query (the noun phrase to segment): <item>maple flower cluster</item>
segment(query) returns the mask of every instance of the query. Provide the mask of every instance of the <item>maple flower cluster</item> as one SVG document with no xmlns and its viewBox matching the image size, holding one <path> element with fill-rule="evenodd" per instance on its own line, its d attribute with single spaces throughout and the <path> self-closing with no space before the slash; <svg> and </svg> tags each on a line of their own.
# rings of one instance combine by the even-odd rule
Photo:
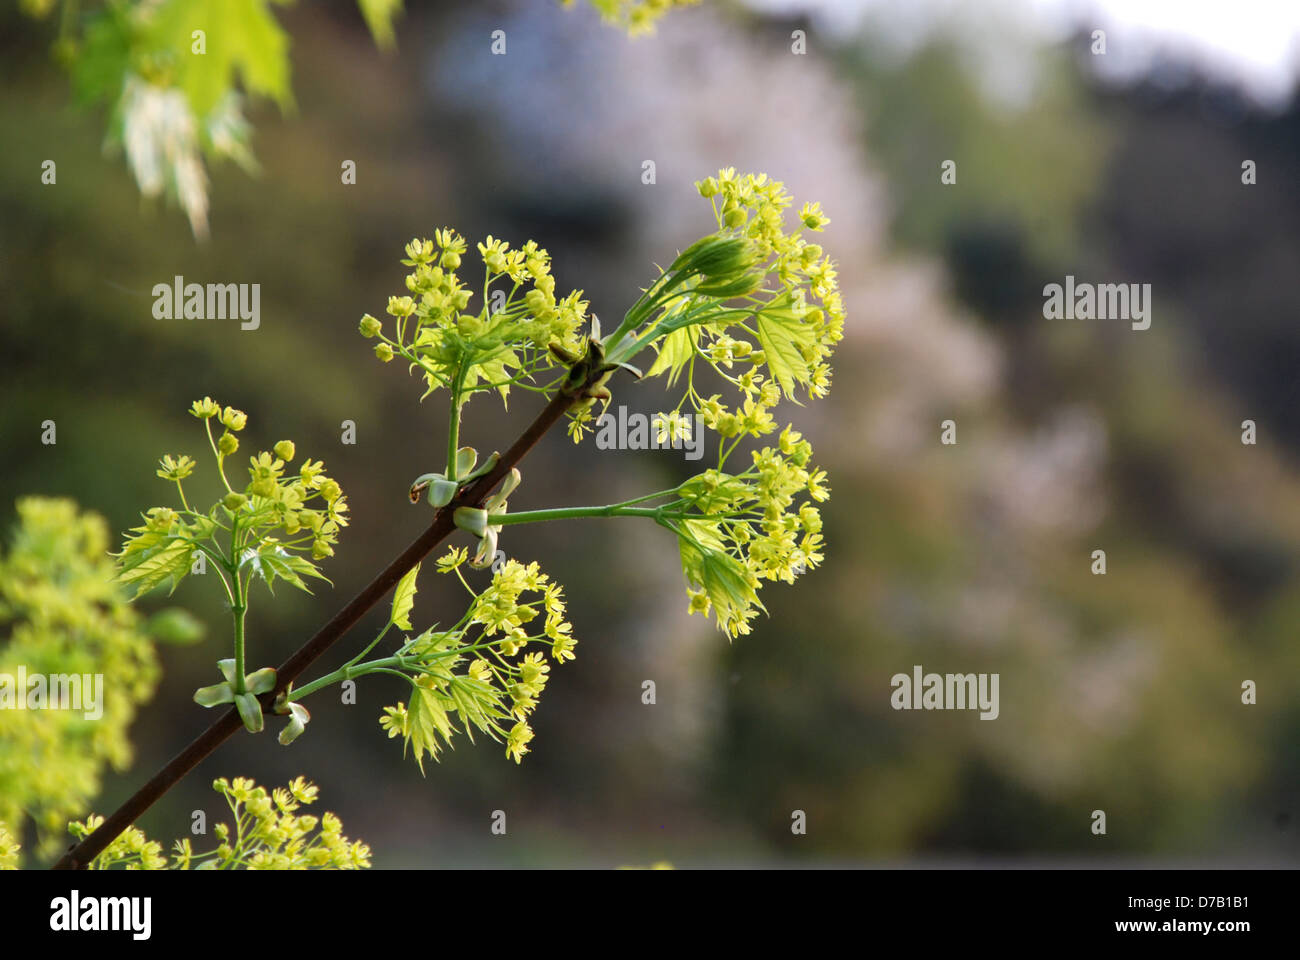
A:
<svg viewBox="0 0 1300 960">
<path fill-rule="evenodd" d="M 425 752 L 436 760 L 442 745 L 451 743 L 456 715 L 472 743 L 474 728 L 505 744 L 507 756 L 519 762 L 528 751 L 534 732 L 527 721 L 546 685 L 550 669 L 545 653 L 557 664 L 575 658 L 576 641 L 567 618 L 562 588 L 539 570 L 538 564 L 508 560 L 496 571 L 487 587 L 476 593 L 460 573 L 469 556 L 464 548 L 453 548 L 436 562 L 439 573 L 458 576 L 473 598 L 461 621 L 448 631 L 428 630 L 404 645 L 400 655 L 411 682 L 411 699 L 386 708 L 380 722 L 391 738 L 401 736 L 421 768 Z"/>
<path fill-rule="evenodd" d="M 475 293 L 462 282 L 458 272 L 467 248 L 466 240 L 450 228 L 435 230 L 434 239 L 415 239 L 408 243 L 403 264 L 415 268 L 405 279 L 409 295 L 390 297 L 386 311 L 391 317 L 391 336 L 383 322 L 367 313 L 358 324 L 362 335 L 379 340 L 373 351 L 385 363 L 399 356 L 423 372 L 427 386 L 425 397 L 439 389 L 449 389 L 457 406 L 478 391 L 496 389 L 505 400 L 512 385 L 529 386 L 536 375 L 561 364 L 549 348 L 552 343 L 576 351 L 588 304 L 577 290 L 557 299 L 550 254 L 531 240 L 518 249 L 490 236 L 476 246 L 485 271 L 481 291 L 482 307 L 476 312 L 466 312 Z"/>
<path fill-rule="evenodd" d="M 823 560 L 822 520 L 819 509 L 807 500 L 824 501 L 829 497 L 825 472 L 810 465 L 812 446 L 789 426 L 780 435 L 777 445 L 752 452 L 752 464 L 740 474 L 729 474 L 719 469 L 710 469 L 686 482 L 677 492 L 694 509 L 678 521 L 665 521 L 677 532 L 683 570 L 688 583 L 689 612 L 708 615 L 712 609 L 720 627 L 732 637 L 750 633 L 750 622 L 763 608 L 757 594 L 763 580 L 793 583 L 796 577 L 818 566 Z"/>
<path fill-rule="evenodd" d="M 750 452 L 751 463 L 740 473 L 726 473 L 727 463 L 743 441 L 763 438 L 781 427 L 772 411 L 784 400 L 825 397 L 831 381 L 829 358 L 844 332 L 845 310 L 833 261 L 804 232 L 821 232 L 829 222 L 818 203 L 805 203 L 788 227 L 792 198 L 782 183 L 761 174 L 738 175 L 729 167 L 695 184 L 701 196 L 711 201 L 719 230 L 689 246 L 647 289 L 604 345 L 609 361 L 626 361 L 650 345 L 658 352 L 645 377 L 664 376 L 669 389 L 684 381 L 685 388 L 676 407 L 655 417 L 661 436 L 678 437 L 691 429 L 690 409 L 719 438 L 717 465 L 679 487 L 655 519 L 676 531 L 693 614 L 714 612 L 720 627 L 732 637 L 750 632 L 749 622 L 763 608 L 757 594 L 763 580 L 791 580 L 822 562 L 822 521 L 816 505 L 829 496 L 825 472 L 812 465 L 812 447 L 788 424 L 775 445 Z M 572 412 L 569 432 L 578 442 L 596 414 L 590 407 Z M 701 385 L 727 384 L 737 392 L 731 401 Z"/>
<path fill-rule="evenodd" d="M 130 826 L 90 863 L 90 869 L 126 869 L 130 870 L 189 869 L 213 870 L 238 869 L 294 870 L 317 869 L 360 869 L 370 867 L 370 849 L 365 843 L 344 837 L 340 818 L 327 812 L 320 817 L 299 814 L 300 807 L 315 803 L 319 789 L 300 776 L 284 787 L 269 791 L 247 778 L 217 779 L 212 787 L 226 799 L 234 818 L 234 830 L 224 822 L 216 824 L 214 832 L 219 844 L 215 850 L 196 854 L 188 838 L 175 842 L 171 861 L 162 851 L 161 843 L 149 840 L 141 830 Z M 79 840 L 88 836 L 103 823 L 103 817 L 92 815 L 84 822 L 71 822 L 69 832 Z"/>
<path fill-rule="evenodd" d="M 269 586 L 278 578 L 306 591 L 304 576 L 324 579 L 313 561 L 333 555 L 340 529 L 347 526 L 348 501 L 337 482 L 325 475 L 323 462 L 304 459 L 295 473 L 286 470 L 296 453 L 294 442 L 285 440 L 249 459 L 248 482 L 237 491 L 226 477 L 226 461 L 240 449 L 237 435 L 247 424 L 247 414 L 206 397 L 192 405 L 191 414 L 203 421 L 225 494 L 204 513 L 190 508 L 182 482 L 194 472 L 197 463 L 189 456 L 163 456 L 156 475 L 176 484 L 181 507 L 153 507 L 144 514 L 145 524 L 133 528 L 119 553 L 120 581 L 137 587 L 137 596 L 168 580 L 173 588 L 190 570 L 195 551 L 202 551 L 231 575 L 242 577 L 258 574 Z M 214 438 L 213 423 L 224 429 Z"/>
<path fill-rule="evenodd" d="M 658 354 L 645 376 L 665 376 L 669 389 L 683 379 L 686 387 L 676 407 L 657 416 L 668 431 L 688 421 L 682 408 L 707 415 L 710 427 L 724 426 L 732 437 L 768 423 L 771 411 L 783 398 L 795 400 L 799 392 L 812 399 L 826 396 L 831 381 L 830 354 L 843 336 L 845 312 L 834 263 L 819 244 L 807 241 L 803 231 L 820 232 L 830 222 L 817 203 L 805 203 L 796 215 L 797 226 L 787 230 L 787 212 L 794 202 L 782 183 L 761 174 L 737 175 L 732 167 L 695 184 L 699 194 L 711 201 L 719 231 L 692 244 L 652 283 L 604 345 L 610 361 L 625 361 L 651 346 Z M 739 391 L 743 400 L 738 408 L 729 407 L 719 392 L 705 395 L 695 376 L 707 370 Z M 578 443 L 598 413 L 590 407 L 572 413 L 569 433 Z"/>
</svg>

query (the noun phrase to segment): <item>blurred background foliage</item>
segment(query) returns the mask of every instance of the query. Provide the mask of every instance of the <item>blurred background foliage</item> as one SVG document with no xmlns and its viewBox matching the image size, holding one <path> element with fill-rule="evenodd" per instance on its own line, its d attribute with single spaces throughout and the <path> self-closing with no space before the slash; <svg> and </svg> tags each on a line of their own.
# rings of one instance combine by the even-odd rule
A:
<svg viewBox="0 0 1300 960">
<path fill-rule="evenodd" d="M 108 556 L 109 534 L 102 517 L 77 512 L 76 505 L 67 499 L 27 497 L 17 501 L 18 523 L 0 556 L 0 620 L 6 639 L 0 650 L 0 670 L 6 686 L 0 754 L 0 822 L 16 836 L 26 829 L 37 831 L 40 852 L 47 855 L 62 848 L 68 822 L 99 794 L 103 769 L 127 770 L 133 757 L 128 732 L 139 706 L 152 696 L 160 676 L 154 642 L 195 643 L 202 635 L 201 625 L 182 609 L 163 609 L 144 622 L 112 579 L 116 573 Z M 21 671 L 46 676 L 76 676 L 70 710 L 26 710 L 28 690 Z M 37 704 L 53 703 L 57 696 L 52 679 Z"/>
<path fill-rule="evenodd" d="M 249 412 L 248 442 L 263 446 L 290 435 L 323 458 L 350 497 L 353 517 L 316 599 L 286 592 L 250 611 L 250 643 L 278 662 L 422 529 L 428 513 L 405 502 L 410 479 L 437 466 L 444 426 L 412 381 L 376 364 L 355 326 L 395 288 L 403 242 L 445 224 L 550 248 L 559 287 L 582 287 L 603 319 L 621 316 L 653 269 L 709 226 L 689 184 L 723 166 L 766 171 L 826 208 L 850 317 L 830 398 L 795 415 L 831 476 L 825 568 L 767 599 L 771 618 L 731 645 L 686 609 L 672 540 L 609 522 L 512 530 L 507 547 L 564 583 L 581 655 L 551 681 L 524 764 L 464 744 L 421 777 L 377 727 L 380 708 L 401 693 L 378 680 L 359 688 L 356 707 L 313 699 L 313 724 L 291 748 L 240 733 L 143 819 L 149 834 L 178 835 L 216 776 L 311 777 L 379 865 L 850 862 L 986 858 L 1296 861 L 1300 730 L 1300 485 L 1297 425 L 1300 99 L 1271 109 L 1175 60 L 1118 84 L 1095 75 L 1085 32 L 1057 46 L 986 28 L 1025 71 L 1013 84 L 991 84 L 966 32 L 938 27 L 906 54 L 884 48 L 873 29 L 831 35 L 809 22 L 717 3 L 671 12 L 654 38 L 631 41 L 586 9 L 513 1 L 421 4 L 405 11 L 392 52 L 379 52 L 355 4 L 338 0 L 276 10 L 291 40 L 295 112 L 251 105 L 258 174 L 214 165 L 209 240 L 197 243 L 184 216 L 141 199 L 126 167 L 102 156 L 104 114 L 73 107 L 48 25 L 0 12 L 0 252 L 0 434 L 6 439 L 0 510 L 10 527 L 20 495 L 69 496 L 121 531 L 164 492 L 153 470 L 161 453 L 200 453 L 187 405 L 205 393 Z M 95 809 L 107 812 L 210 720 L 189 699 L 225 646 L 226 613 L 194 577 L 172 597 L 210 627 L 202 645 L 159 649 L 163 680 L 132 726 L 135 766 L 107 777 Z M 677 454 L 576 448 L 558 433 L 530 456 L 518 509 L 622 499 L 688 475 Z M 1001 717 L 890 710 L 889 677 L 918 663 L 935 672 L 999 672 Z M 1153 327 L 1140 335 L 1120 321 L 1044 321 L 1041 288 L 1070 272 L 1081 280 L 1153 284 Z M 151 287 L 178 274 L 188 281 L 261 283 L 262 325 L 153 319 Z M 470 408 L 463 438 L 484 450 L 508 441 L 530 411 L 522 396 L 507 415 L 490 405 Z M 446 620 L 458 599 L 422 589 L 416 619 Z M 620 383 L 614 402 L 652 413 L 658 388 Z M 809 30 L 809 55 L 789 54 L 791 30 Z M 488 833 L 494 809 L 509 813 L 508 840 Z M 940 421 L 958 421 L 958 445 L 938 444 Z M 808 836 L 790 835 L 791 810 L 808 811 Z M 489 34 L 507 30 L 508 55 L 489 55 Z M 1257 161 L 1259 184 L 1241 185 L 1241 160 Z M 1107 837 L 1089 833 L 1092 810 L 1107 811 Z M 1240 422 L 1257 422 L 1259 445 L 1242 446 Z M 957 185 L 939 183 L 942 160 L 957 161 Z M 1259 684 L 1258 706 L 1240 703 L 1245 679 Z M 57 446 L 40 444 L 43 420 L 57 422 Z M 57 161 L 57 185 L 40 184 L 43 160 Z M 1096 548 L 1107 550 L 1108 574 L 1089 573 Z M 640 703 L 644 679 L 657 681 L 658 704 Z M 339 443 L 343 420 L 356 422 L 356 445 Z M 356 161 L 356 185 L 339 182 L 344 160 Z"/>
</svg>

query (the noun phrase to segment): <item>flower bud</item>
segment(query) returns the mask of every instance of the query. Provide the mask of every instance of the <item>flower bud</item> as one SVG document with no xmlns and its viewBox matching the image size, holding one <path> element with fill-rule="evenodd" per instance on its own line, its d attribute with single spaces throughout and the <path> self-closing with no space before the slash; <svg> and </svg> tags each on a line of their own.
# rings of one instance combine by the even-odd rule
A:
<svg viewBox="0 0 1300 960">
<path fill-rule="evenodd" d="M 461 265 L 461 255 L 454 251 L 448 250 L 444 251 L 440 259 L 440 265 L 447 270 L 455 270 Z"/>
<path fill-rule="evenodd" d="M 359 325 L 359 330 L 362 335 L 367 338 L 372 338 L 380 333 L 382 329 L 382 324 L 378 319 L 367 313 L 362 318 Z"/>
<path fill-rule="evenodd" d="M 822 531 L 822 522 L 818 508 L 806 503 L 800 509 L 799 515 L 802 526 L 808 533 L 816 534 Z"/>
<path fill-rule="evenodd" d="M 291 441 L 285 440 L 277 443 L 273 449 L 276 456 L 287 462 L 294 460 L 295 450 L 295 444 Z"/>
<path fill-rule="evenodd" d="M 390 296 L 387 308 L 387 312 L 394 316 L 401 317 L 408 316 L 415 311 L 415 301 L 410 297 L 400 297 Z"/>
<path fill-rule="evenodd" d="M 698 240 L 679 255 L 672 268 L 702 275 L 705 279 L 721 283 L 728 283 L 750 270 L 757 263 L 757 254 L 753 243 L 741 237 L 729 236 L 715 233 Z"/>
<path fill-rule="evenodd" d="M 542 291 L 535 288 L 528 291 L 525 295 L 524 300 L 525 306 L 529 312 L 535 316 L 541 315 L 550 306 L 546 294 Z"/>
<path fill-rule="evenodd" d="M 374 352 L 377 358 L 386 363 L 391 361 L 394 357 L 393 349 L 386 343 L 381 342 L 374 347 Z"/>
<path fill-rule="evenodd" d="M 219 453 L 225 456 L 230 456 L 238 450 L 238 441 L 233 434 L 227 431 L 223 433 L 219 439 L 217 444 Z"/>
<path fill-rule="evenodd" d="M 226 508 L 232 512 L 238 511 L 247 501 L 247 497 L 243 494 L 232 492 L 224 496 L 222 502 Z"/>
<path fill-rule="evenodd" d="M 247 420 L 247 415 L 243 412 L 228 406 L 222 412 L 220 420 L 229 430 L 238 432 L 245 427 Z"/>
<path fill-rule="evenodd" d="M 765 275 L 760 271 L 751 271 L 730 279 L 714 281 L 708 281 L 697 286 L 696 292 L 722 300 L 731 299 L 751 294 L 762 285 Z"/>
<path fill-rule="evenodd" d="M 718 194 L 720 187 L 715 177 L 708 177 L 702 181 L 698 181 L 695 185 L 698 191 L 703 198 L 710 198 Z"/>
</svg>

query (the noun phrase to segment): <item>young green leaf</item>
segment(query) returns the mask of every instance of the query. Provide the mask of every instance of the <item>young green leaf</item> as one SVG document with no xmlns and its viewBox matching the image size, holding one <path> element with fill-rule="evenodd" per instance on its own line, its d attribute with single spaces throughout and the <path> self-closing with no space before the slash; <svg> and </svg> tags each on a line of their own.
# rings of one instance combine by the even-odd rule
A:
<svg viewBox="0 0 1300 960">
<path fill-rule="evenodd" d="M 416 580 L 421 565 L 417 563 L 399 582 L 394 593 L 390 622 L 400 629 L 409 631 L 413 628 L 409 617 L 412 609 L 417 588 Z"/>
<path fill-rule="evenodd" d="M 174 539 L 160 550 L 150 551 L 146 558 L 123 569 L 118 578 L 121 583 L 136 585 L 136 597 L 141 596 L 168 579 L 172 580 L 172 590 L 190 570 L 194 546 L 186 540 Z"/>
<path fill-rule="evenodd" d="M 449 743 L 454 731 L 441 692 L 416 683 L 412 690 L 412 698 L 408 711 L 407 742 L 413 750 L 415 759 L 423 774 L 422 758 L 425 752 L 436 759 L 440 747 L 438 740 L 440 735 L 444 743 Z"/>
<path fill-rule="evenodd" d="M 796 384 L 811 383 L 811 371 L 803 351 L 812 351 L 816 343 L 816 332 L 811 324 L 805 324 L 801 316 L 792 307 L 791 298 L 787 296 L 755 313 L 756 333 L 760 345 L 764 351 L 769 369 L 786 396 L 793 399 Z"/>
</svg>

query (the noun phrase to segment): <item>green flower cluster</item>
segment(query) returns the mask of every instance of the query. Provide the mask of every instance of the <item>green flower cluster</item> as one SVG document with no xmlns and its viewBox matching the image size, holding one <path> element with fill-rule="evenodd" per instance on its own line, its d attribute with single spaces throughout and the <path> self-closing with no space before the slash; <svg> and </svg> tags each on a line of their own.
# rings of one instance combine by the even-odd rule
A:
<svg viewBox="0 0 1300 960">
<path fill-rule="evenodd" d="M 541 651 L 528 649 L 534 644 L 543 647 L 557 664 L 574 658 L 575 639 L 566 616 L 562 588 L 538 570 L 538 564 L 507 560 L 494 574 L 489 585 L 480 593 L 471 588 L 460 570 L 469 557 L 466 549 L 454 548 L 436 562 L 439 572 L 457 576 L 473 598 L 465 614 L 449 631 L 427 630 L 404 645 L 395 660 L 411 684 L 411 700 L 386 708 L 380 722 L 391 738 L 401 736 L 421 767 L 424 752 L 436 759 L 442 745 L 449 744 L 455 731 L 455 714 L 472 743 L 474 727 L 506 746 L 506 755 L 519 763 L 534 735 L 528 720 L 547 682 L 550 667 Z"/>
<path fill-rule="evenodd" d="M 204 513 L 189 507 L 182 482 L 195 471 L 195 461 L 187 456 L 163 456 L 157 476 L 176 484 L 181 508 L 155 507 L 146 512 L 144 525 L 133 528 L 119 553 L 120 581 L 135 586 L 138 596 L 167 581 L 174 588 L 190 571 L 196 552 L 201 552 L 217 565 L 233 607 L 245 606 L 247 584 L 255 574 L 271 587 L 277 578 L 307 591 L 303 576 L 325 579 L 313 562 L 300 554 L 319 560 L 332 555 L 341 528 L 347 525 L 348 503 L 338 483 L 325 475 L 322 462 L 305 459 L 295 473 L 286 473 L 286 464 L 295 458 L 295 444 L 285 440 L 249 459 L 248 482 L 237 490 L 231 485 L 225 470 L 226 460 L 239 450 L 237 434 L 246 427 L 246 414 L 207 398 L 193 403 L 191 413 L 203 422 L 225 494 Z M 220 437 L 214 437 L 213 422 L 223 427 Z"/>
<path fill-rule="evenodd" d="M 750 633 L 749 621 L 763 608 L 756 594 L 763 580 L 793 583 L 796 577 L 818 566 L 823 559 L 822 520 L 818 508 L 806 500 L 825 501 L 829 495 L 824 471 L 811 466 L 812 446 L 789 426 L 779 435 L 779 444 L 752 452 L 752 464 L 741 474 L 729 474 L 720 469 L 711 469 L 689 480 L 677 490 L 681 501 L 693 508 L 663 522 L 677 532 L 684 573 L 689 584 L 690 612 L 708 614 L 713 609 L 720 627 L 733 637 Z"/>
<path fill-rule="evenodd" d="M 358 326 L 364 336 L 378 339 L 374 354 L 385 363 L 399 356 L 423 372 L 427 386 L 425 397 L 441 388 L 448 390 L 457 409 L 476 392 L 494 389 L 507 399 L 511 385 L 545 391 L 531 384 L 537 375 L 560 364 L 549 348 L 553 343 L 576 350 L 588 305 L 578 290 L 557 299 L 550 255 L 531 240 L 518 250 L 491 236 L 476 246 L 485 271 L 481 291 L 471 291 L 457 274 L 467 247 L 465 239 L 449 228 L 435 231 L 434 240 L 414 239 L 406 247 L 407 258 L 401 262 L 415 269 L 405 278 L 409 295 L 390 297 L 387 310 L 392 319 L 390 336 L 382 322 L 367 313 Z M 475 292 L 481 292 L 482 306 L 477 312 L 466 312 Z"/>
<path fill-rule="evenodd" d="M 219 845 L 214 851 L 195 853 L 188 838 L 174 842 L 172 861 L 163 852 L 160 844 L 150 840 L 134 826 L 121 833 L 90 865 L 90 869 L 189 869 L 212 870 L 241 869 L 288 870 L 323 869 L 360 869 L 370 867 L 370 849 L 365 843 L 344 837 L 340 819 L 328 811 L 320 817 L 297 814 L 301 807 L 315 803 L 319 789 L 300 776 L 284 787 L 269 791 L 247 778 L 217 779 L 212 787 L 226 799 L 234 818 L 234 827 L 219 822 L 214 829 Z M 71 822 L 69 832 L 80 841 L 102 824 L 104 818 L 92 815 L 84 822 Z"/>
<path fill-rule="evenodd" d="M 633 36 L 652 32 L 658 19 L 674 8 L 695 5 L 700 0 L 590 0 L 591 4 L 606 22 L 623 27 Z M 572 6 L 574 0 L 562 0 L 564 7 Z"/>
<path fill-rule="evenodd" d="M 685 374 L 686 390 L 671 414 L 680 414 L 683 406 L 729 426 L 735 435 L 767 420 L 769 410 L 783 398 L 796 399 L 799 391 L 812 398 L 825 397 L 830 385 L 829 356 L 843 335 L 845 313 L 834 264 L 819 244 L 808 242 L 803 231 L 821 232 L 829 222 L 817 203 L 804 203 L 791 230 L 786 228 L 787 213 L 794 201 L 781 182 L 760 174 L 738 175 L 731 167 L 695 184 L 700 194 L 711 201 L 720 230 L 689 246 L 646 290 L 603 346 L 608 362 L 626 362 L 650 345 L 658 354 L 646 377 L 665 375 L 670 388 Z M 707 368 L 742 393 L 741 409 L 731 412 L 718 393 L 705 397 L 695 384 L 695 373 Z M 594 416 L 590 409 L 576 412 L 569 432 L 578 441 Z"/>
<path fill-rule="evenodd" d="M 196 462 L 188 456 L 163 456 L 156 475 L 175 484 L 181 508 L 153 507 L 144 515 L 145 523 L 132 529 L 119 554 L 119 581 L 136 587 L 137 597 L 167 581 L 173 589 L 191 570 L 197 553 L 214 564 L 230 605 L 234 630 L 234 656 L 217 664 L 227 682 L 198 690 L 194 699 L 206 708 L 234 702 L 249 732 L 260 732 L 265 724 L 257 695 L 275 687 L 275 672 L 270 667 L 246 673 L 244 625 L 253 578 L 260 578 L 271 592 L 277 579 L 310 593 L 304 577 L 326 579 L 313 561 L 333 555 L 340 528 L 347 525 L 348 503 L 338 483 L 324 474 L 323 462 L 304 459 L 296 473 L 286 472 L 287 463 L 295 458 L 295 444 L 285 440 L 249 459 L 248 482 L 237 491 L 226 476 L 225 462 L 240 449 L 237 435 L 248 423 L 245 413 L 207 398 L 192 403 L 191 414 L 202 421 L 225 494 L 204 513 L 189 507 L 183 482 L 194 473 Z M 305 720 L 295 712 L 291 720 L 298 732 Z M 213 422 L 224 428 L 219 437 L 214 437 Z"/>
<path fill-rule="evenodd" d="M 407 285 L 423 299 L 420 307 L 408 296 L 389 303 L 398 327 L 391 340 L 372 316 L 362 319 L 361 333 L 382 338 L 377 351 L 387 360 L 398 353 L 425 370 L 431 390 L 448 385 L 453 394 L 445 472 L 423 474 L 410 489 L 414 501 L 426 487 L 433 506 L 446 506 L 473 472 L 473 450 L 458 447 L 460 399 L 467 383 L 482 389 L 509 383 L 561 361 L 575 378 L 596 372 L 568 409 L 570 435 L 578 443 L 612 395 L 605 383 L 619 367 L 641 376 L 631 362 L 651 347 L 657 355 L 644 377 L 664 376 L 669 389 L 684 383 L 678 404 L 654 418 L 660 442 L 686 437 L 693 425 L 692 414 L 719 437 L 716 466 L 677 488 L 602 507 L 559 508 L 508 514 L 503 501 L 514 485 L 508 484 L 482 508 L 458 509 L 456 522 L 480 538 L 476 562 L 490 564 L 501 529 L 511 524 L 595 516 L 650 517 L 677 535 L 692 612 L 715 613 L 720 627 L 732 637 L 750 632 L 750 621 L 764 608 L 757 595 L 763 581 L 792 581 L 821 562 L 824 548 L 820 512 L 811 502 L 828 499 L 825 472 L 812 465 L 812 447 L 787 423 L 776 445 L 753 451 L 743 473 L 727 473 L 727 463 L 741 443 L 774 434 L 781 427 L 773 411 L 784 401 L 825 397 L 831 382 L 830 354 L 844 335 L 845 310 L 833 261 L 807 234 L 821 232 L 830 222 L 818 203 L 805 203 L 791 216 L 795 201 L 780 181 L 727 168 L 695 184 L 700 195 L 711 202 L 718 229 L 685 248 L 649 285 L 606 338 L 594 318 L 584 343 L 575 344 L 586 307 L 575 300 L 573 313 L 543 314 L 526 302 L 551 305 L 551 293 L 517 295 L 523 284 L 549 278 L 549 262 L 531 242 L 518 252 L 493 239 L 479 246 L 491 281 L 504 275 L 515 283 L 505 309 L 489 316 L 459 314 L 470 296 L 453 276 L 465 244 L 452 230 L 437 231 L 437 242 L 412 241 L 406 262 L 417 267 Z M 407 732 L 406 714 L 394 708 L 390 732 Z M 474 372 L 486 355 L 499 365 L 490 376 Z M 710 389 L 718 383 L 736 390 L 730 399 Z M 491 332 L 487 340 L 468 340 L 465 333 Z"/>
<path fill-rule="evenodd" d="M 30 675 L 102 675 L 102 717 L 88 720 L 83 709 L 0 709 L 0 820 L 19 831 L 29 815 L 43 835 L 42 851 L 54 850 L 67 819 L 98 793 L 103 768 L 125 769 L 132 756 L 127 732 L 138 707 L 152 697 L 160 674 L 151 634 L 180 642 L 196 639 L 197 625 L 180 611 L 166 611 L 145 625 L 112 581 L 114 570 L 106 555 L 109 534 L 105 522 L 97 515 L 79 512 L 72 500 L 25 498 L 17 503 L 18 524 L 7 555 L 0 556 L 0 638 L 0 672 L 14 678 L 20 666 Z M 12 689 L 13 697 L 27 697 L 28 690 Z"/>
<path fill-rule="evenodd" d="M 161 843 L 149 840 L 144 833 L 135 827 L 129 827 L 116 837 L 112 843 L 88 865 L 87 869 L 102 870 L 117 868 L 131 870 L 161 870 L 167 867 L 168 859 L 162 852 Z M 83 821 L 74 821 L 68 824 L 68 832 L 79 841 L 88 836 L 105 822 L 102 816 L 91 814 Z"/>
<path fill-rule="evenodd" d="M 670 388 L 683 379 L 686 388 L 676 406 L 655 418 L 661 436 L 679 436 L 690 430 L 689 409 L 719 438 L 717 466 L 669 492 L 632 501 L 639 504 L 665 497 L 670 501 L 655 508 L 613 505 L 607 515 L 650 516 L 677 533 L 692 612 L 715 613 L 719 626 L 732 637 L 749 633 L 749 621 L 764 609 L 757 596 L 762 580 L 791 581 L 822 561 L 821 513 L 807 500 L 824 501 L 829 496 L 825 472 L 811 465 L 812 446 L 787 424 L 776 445 L 751 452 L 752 463 L 740 474 L 725 473 L 727 461 L 742 442 L 775 433 L 779 425 L 772 411 L 785 399 L 824 397 L 830 387 L 830 354 L 843 336 L 845 312 L 833 261 L 804 232 L 821 232 L 829 222 L 817 203 L 804 203 L 790 229 L 786 220 L 793 201 L 783 184 L 762 174 L 740 176 L 729 167 L 695 185 L 701 195 L 711 201 L 719 230 L 688 247 L 648 288 L 603 345 L 607 363 L 625 363 L 650 345 L 658 354 L 646 377 L 664 375 Z M 696 385 L 697 372 L 735 388 L 737 395 L 731 405 Z M 571 411 L 570 435 L 578 442 L 597 413 L 589 406 Z"/>
</svg>

